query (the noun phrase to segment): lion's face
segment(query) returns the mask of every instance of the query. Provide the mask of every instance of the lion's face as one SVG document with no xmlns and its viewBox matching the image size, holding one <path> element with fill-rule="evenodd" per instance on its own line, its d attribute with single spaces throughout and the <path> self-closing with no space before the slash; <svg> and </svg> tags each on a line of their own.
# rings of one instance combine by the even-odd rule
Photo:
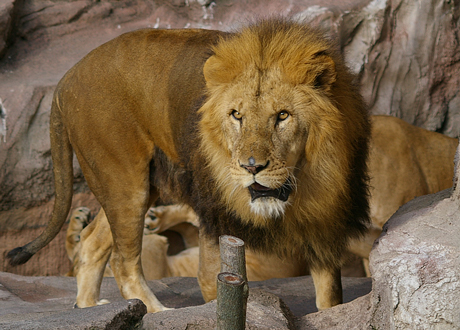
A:
<svg viewBox="0 0 460 330">
<path fill-rule="evenodd" d="M 222 88 L 216 104 L 210 99 L 212 122 L 207 122 L 205 115 L 202 125 L 204 133 L 209 132 L 212 145 L 208 147 L 213 170 L 227 205 L 244 217 L 249 217 L 256 222 L 283 216 L 287 205 L 291 204 L 296 190 L 297 173 L 307 161 L 305 154 L 310 124 L 315 121 L 314 114 L 317 113 L 313 100 L 319 92 L 310 84 L 294 84 L 286 78 L 286 73 L 276 66 L 261 74 L 256 66 L 246 68 L 243 73 Z"/>
<path fill-rule="evenodd" d="M 292 192 L 295 188 L 295 169 L 299 167 L 299 160 L 303 159 L 304 148 L 307 136 L 307 119 L 298 106 L 299 100 L 298 92 L 282 80 L 282 73 L 278 70 L 272 70 L 268 72 L 259 79 L 247 79 L 258 75 L 254 68 L 248 70 L 228 87 L 219 106 L 219 113 L 222 131 L 225 138 L 225 147 L 230 157 L 226 167 L 227 172 L 225 185 L 235 194 L 243 196 L 253 213 L 265 217 L 274 217 L 282 215 Z M 247 85 L 248 80 L 252 82 L 251 86 Z"/>
</svg>

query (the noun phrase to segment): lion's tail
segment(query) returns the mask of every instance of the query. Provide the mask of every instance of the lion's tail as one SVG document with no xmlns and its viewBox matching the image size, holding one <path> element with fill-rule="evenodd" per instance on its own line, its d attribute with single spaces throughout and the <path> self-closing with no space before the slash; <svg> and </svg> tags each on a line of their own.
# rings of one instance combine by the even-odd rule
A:
<svg viewBox="0 0 460 330">
<path fill-rule="evenodd" d="M 58 97 L 55 95 L 51 108 L 50 129 L 51 149 L 52 159 L 54 167 L 55 193 L 55 199 L 52 217 L 44 231 L 35 239 L 22 247 L 18 247 L 10 251 L 7 255 L 10 265 L 14 266 L 22 264 L 28 261 L 31 257 L 55 238 L 65 222 L 71 206 L 73 191 L 73 150 L 69 140 L 68 134 L 62 120 Z"/>
</svg>

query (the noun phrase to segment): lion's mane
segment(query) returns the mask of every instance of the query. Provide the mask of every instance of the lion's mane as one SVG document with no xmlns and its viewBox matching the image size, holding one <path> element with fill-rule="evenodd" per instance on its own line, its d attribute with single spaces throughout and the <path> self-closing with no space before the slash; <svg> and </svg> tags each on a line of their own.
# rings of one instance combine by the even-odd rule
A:
<svg viewBox="0 0 460 330">
<path fill-rule="evenodd" d="M 359 236 L 365 231 L 368 220 L 368 193 L 366 164 L 370 126 L 366 109 L 351 76 L 334 46 L 323 38 L 318 32 L 301 24 L 275 19 L 252 25 L 237 33 L 223 35 L 213 48 L 214 61 L 205 63 L 206 92 L 198 112 L 192 112 L 186 131 L 191 132 L 181 145 L 181 164 L 189 164 L 187 170 L 173 169 L 160 166 L 162 157 L 157 154 L 155 166 L 157 173 L 164 169 L 163 173 L 175 182 L 168 187 L 181 185 L 187 188 L 175 193 L 193 207 L 201 219 L 204 233 L 214 237 L 224 234 L 230 234 L 241 238 L 252 248 L 284 255 L 297 255 L 307 259 L 312 266 L 338 265 L 350 238 Z M 291 204 L 287 206 L 284 216 L 268 220 L 251 212 L 243 187 L 237 190 L 229 184 L 228 165 L 232 156 L 223 146 L 226 137 L 216 111 L 222 107 L 221 101 L 228 85 L 249 65 L 254 65 L 262 71 L 272 67 L 279 67 L 293 86 L 304 86 L 305 99 L 299 106 L 309 110 L 308 138 L 293 180 L 294 189 Z M 247 80 L 248 85 L 254 82 Z M 164 164 L 169 162 L 164 158 Z"/>
</svg>

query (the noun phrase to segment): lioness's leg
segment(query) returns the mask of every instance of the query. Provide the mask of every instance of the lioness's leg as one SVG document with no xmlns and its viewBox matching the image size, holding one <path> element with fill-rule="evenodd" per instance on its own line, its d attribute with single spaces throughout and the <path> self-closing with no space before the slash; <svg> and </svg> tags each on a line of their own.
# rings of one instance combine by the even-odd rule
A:
<svg viewBox="0 0 460 330">
<path fill-rule="evenodd" d="M 143 268 L 144 275 L 146 280 L 153 280 L 171 276 L 171 274 L 168 263 L 167 251 L 169 246 L 168 241 L 166 237 L 155 234 L 152 234 L 144 236 L 142 244 L 142 257 L 141 257 Z"/>
<path fill-rule="evenodd" d="M 160 233 L 176 225 L 184 222 L 188 222 L 197 227 L 199 227 L 198 218 L 194 211 L 190 207 L 183 205 L 176 204 L 176 205 L 161 206 L 155 207 L 150 208 L 147 214 L 150 218 L 149 225 L 150 229 L 154 232 Z"/>
<path fill-rule="evenodd" d="M 78 288 L 76 305 L 81 308 L 94 306 L 98 304 L 98 300 L 100 292 L 100 288 L 106 265 L 111 253 L 113 241 L 109 225 L 103 209 L 101 209 L 94 220 L 81 232 L 80 241 L 80 248 L 74 262 L 74 267 L 76 275 Z"/>
<path fill-rule="evenodd" d="M 341 277 L 340 268 L 327 269 L 315 268 L 310 270 L 311 271 L 316 293 L 316 305 L 319 310 L 323 310 L 342 303 L 342 292 Z"/>
<path fill-rule="evenodd" d="M 219 246 L 211 239 L 207 237 L 200 231 L 199 248 L 199 261 L 198 280 L 204 300 L 207 302 L 217 297 L 217 276 L 220 270 L 220 253 Z"/>
</svg>

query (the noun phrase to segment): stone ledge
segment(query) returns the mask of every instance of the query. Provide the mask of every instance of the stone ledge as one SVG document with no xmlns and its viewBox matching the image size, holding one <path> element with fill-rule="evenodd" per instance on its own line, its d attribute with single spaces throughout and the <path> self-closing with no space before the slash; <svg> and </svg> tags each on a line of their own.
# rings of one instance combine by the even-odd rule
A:
<svg viewBox="0 0 460 330">
<path fill-rule="evenodd" d="M 118 317 L 122 321 L 130 317 L 129 304 L 121 297 L 114 278 L 104 278 L 101 289 L 101 298 L 109 299 L 112 304 L 85 309 L 72 309 L 76 295 L 76 279 L 71 277 L 30 277 L 0 272 L 0 329 L 31 329 L 30 324 L 40 325 L 40 329 L 57 329 L 61 326 L 66 329 L 85 329 L 91 326 L 101 329 Z M 258 282 L 250 282 L 250 297 L 248 311 L 248 329 L 293 329 L 295 320 L 316 311 L 313 282 L 310 276 L 292 278 L 274 279 Z M 205 326 L 214 326 L 215 318 L 215 303 L 211 302 L 205 305 L 196 278 L 180 278 L 176 277 L 148 282 L 149 286 L 158 298 L 165 306 L 178 309 L 157 314 L 147 314 L 144 318 L 144 328 L 148 329 L 175 318 L 177 329 L 185 329 L 188 324 L 196 329 L 206 329 Z M 344 293 L 344 301 L 349 302 L 369 293 L 371 288 L 371 278 L 342 278 Z M 74 325 L 73 320 L 83 317 L 87 322 Z M 51 320 L 48 325 L 47 320 Z"/>
</svg>

